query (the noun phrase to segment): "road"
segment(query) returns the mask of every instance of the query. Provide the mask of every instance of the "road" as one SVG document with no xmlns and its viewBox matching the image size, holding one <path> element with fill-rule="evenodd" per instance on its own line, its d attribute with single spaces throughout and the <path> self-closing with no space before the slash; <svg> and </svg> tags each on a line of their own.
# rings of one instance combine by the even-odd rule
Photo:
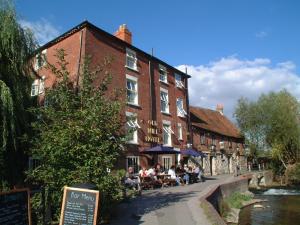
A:
<svg viewBox="0 0 300 225">
<path fill-rule="evenodd" d="M 204 182 L 189 185 L 144 191 L 142 195 L 125 203 L 120 204 L 116 211 L 113 214 L 113 218 L 110 223 L 112 225 L 135 225 L 139 224 L 148 225 L 208 225 L 211 223 L 207 219 L 200 205 L 199 198 L 203 196 L 211 190 L 215 186 L 219 184 L 228 182 L 234 180 L 233 175 L 227 175 L 222 175 L 210 177 Z"/>
</svg>

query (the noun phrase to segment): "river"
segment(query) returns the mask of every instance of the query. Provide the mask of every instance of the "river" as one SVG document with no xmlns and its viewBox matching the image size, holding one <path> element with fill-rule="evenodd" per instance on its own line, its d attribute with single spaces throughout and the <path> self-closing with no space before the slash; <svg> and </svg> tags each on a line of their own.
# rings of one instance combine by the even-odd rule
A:
<svg viewBox="0 0 300 225">
<path fill-rule="evenodd" d="M 263 191 L 255 191 L 255 198 L 264 199 L 268 201 L 262 203 L 258 203 L 265 208 L 254 208 L 254 205 L 246 207 L 241 210 L 239 220 L 239 225 L 300 225 L 300 190 L 278 189 L 271 189 Z"/>
</svg>

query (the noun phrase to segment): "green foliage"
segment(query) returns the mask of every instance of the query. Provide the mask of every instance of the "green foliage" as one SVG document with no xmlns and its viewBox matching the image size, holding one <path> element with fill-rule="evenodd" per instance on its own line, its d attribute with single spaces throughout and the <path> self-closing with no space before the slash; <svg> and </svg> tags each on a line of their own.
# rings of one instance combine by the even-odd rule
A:
<svg viewBox="0 0 300 225">
<path fill-rule="evenodd" d="M 261 95 L 259 99 L 255 102 L 251 102 L 248 100 L 243 98 L 239 100 L 235 111 L 235 115 L 238 124 L 246 139 L 246 140 L 250 147 L 252 155 L 268 155 L 268 151 L 275 160 L 279 160 L 286 168 L 286 164 L 295 163 L 299 154 L 300 144 L 300 137 L 299 116 L 300 112 L 299 104 L 296 98 L 292 96 L 288 91 L 284 90 L 277 93 L 272 92 L 267 95 Z"/>
<path fill-rule="evenodd" d="M 18 183 L 22 182 L 22 171 L 25 165 L 25 161 L 24 152 L 27 147 L 26 143 L 21 143 L 20 137 L 28 133 L 29 116 L 26 111 L 30 105 L 30 80 L 28 76 L 30 72 L 30 66 L 27 61 L 35 49 L 35 43 L 30 32 L 21 28 L 17 21 L 17 17 L 12 3 L 9 1 L 0 0 L 0 190 L 5 186 L 10 187 Z"/>
<path fill-rule="evenodd" d="M 288 166 L 288 167 L 285 172 L 286 182 L 286 184 L 295 185 L 299 185 L 300 183 L 300 163 L 296 163 L 296 164 Z"/>
<path fill-rule="evenodd" d="M 57 77 L 57 82 L 52 89 L 46 90 L 46 106 L 32 109 L 38 120 L 32 125 L 36 135 L 32 142 L 33 147 L 31 152 L 34 158 L 39 159 L 40 165 L 33 170 L 28 172 L 28 179 L 32 182 L 45 187 L 49 194 L 47 199 L 52 209 L 52 220 L 56 221 L 59 215 L 62 195 L 62 189 L 65 185 L 69 186 L 79 183 L 95 183 L 101 192 L 101 201 L 106 203 L 101 205 L 101 210 L 107 211 L 112 202 L 118 201 L 122 197 L 121 193 L 120 178 L 116 173 L 109 173 L 108 171 L 113 169 L 120 151 L 125 139 L 121 131 L 123 126 L 121 119 L 120 111 L 122 110 L 123 104 L 118 100 L 119 96 L 118 91 L 111 93 L 106 93 L 107 87 L 110 81 L 110 74 L 104 70 L 106 64 L 99 66 L 95 72 L 90 72 L 89 67 L 89 59 L 85 59 L 84 61 L 79 79 L 80 86 L 76 87 L 70 79 L 70 75 L 67 69 L 68 64 L 65 59 L 65 51 L 61 49 L 56 53 L 58 69 L 52 65 L 47 66 Z M 102 82 L 98 88 L 93 85 L 94 76 L 101 76 Z"/>
<path fill-rule="evenodd" d="M 239 192 L 235 192 L 233 193 L 229 196 L 229 197 L 224 200 L 228 205 L 231 208 L 235 208 L 240 209 L 243 205 L 243 203 L 252 199 L 253 197 L 250 195 L 244 194 Z"/>
</svg>

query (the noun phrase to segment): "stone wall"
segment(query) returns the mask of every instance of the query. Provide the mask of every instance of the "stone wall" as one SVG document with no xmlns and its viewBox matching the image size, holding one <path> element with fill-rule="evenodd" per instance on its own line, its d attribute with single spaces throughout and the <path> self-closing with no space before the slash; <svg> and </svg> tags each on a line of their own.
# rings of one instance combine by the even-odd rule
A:
<svg viewBox="0 0 300 225">
<path fill-rule="evenodd" d="M 232 182 L 226 183 L 218 186 L 213 189 L 206 195 L 200 199 L 202 203 L 202 207 L 205 207 L 208 214 L 207 216 L 213 220 L 212 223 L 215 224 L 225 225 L 226 224 L 224 220 L 222 218 L 219 213 L 220 212 L 219 207 L 219 203 L 222 198 L 225 198 L 231 195 L 232 193 L 237 192 L 244 192 L 248 191 L 248 180 L 251 178 L 248 176 L 242 176 L 239 180 Z"/>
</svg>

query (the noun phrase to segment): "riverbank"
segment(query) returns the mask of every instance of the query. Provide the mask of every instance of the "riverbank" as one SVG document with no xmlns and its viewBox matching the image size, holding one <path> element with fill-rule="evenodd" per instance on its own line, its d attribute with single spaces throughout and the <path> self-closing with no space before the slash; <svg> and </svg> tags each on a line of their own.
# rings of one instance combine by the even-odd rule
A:
<svg viewBox="0 0 300 225">
<path fill-rule="evenodd" d="M 247 174 L 236 178 L 229 182 L 221 184 L 216 186 L 200 199 L 202 209 L 204 210 L 207 217 L 210 222 L 209 224 L 216 224 L 225 225 L 226 223 L 224 219 L 221 215 L 222 211 L 222 201 L 224 202 L 225 199 L 230 197 L 234 193 L 248 193 L 248 181 L 252 178 L 252 174 Z M 236 224 L 238 221 L 238 216 L 239 211 L 237 210 L 230 209 L 231 217 L 229 220 L 234 221 Z M 256 202 L 250 202 L 246 204 L 258 202 L 259 200 L 254 201 Z"/>
</svg>

